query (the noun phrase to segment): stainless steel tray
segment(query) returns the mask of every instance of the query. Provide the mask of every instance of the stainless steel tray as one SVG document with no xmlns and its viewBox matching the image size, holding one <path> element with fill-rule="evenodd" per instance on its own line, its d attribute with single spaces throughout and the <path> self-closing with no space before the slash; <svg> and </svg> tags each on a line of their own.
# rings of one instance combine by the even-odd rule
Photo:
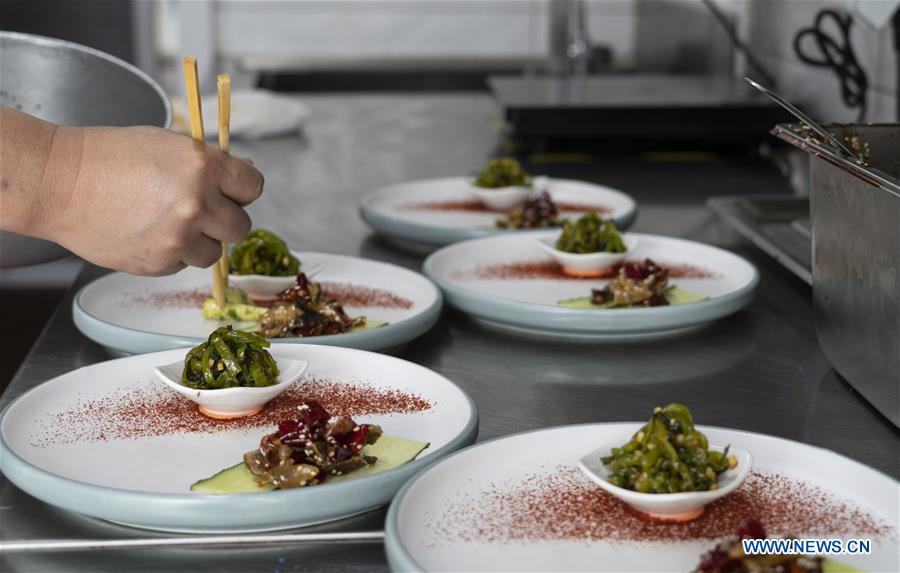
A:
<svg viewBox="0 0 900 573">
<path fill-rule="evenodd" d="M 782 195 L 756 195 L 754 196 L 727 196 L 713 197 L 707 200 L 707 205 L 720 216 L 733 228 L 775 259 L 808 284 L 812 285 L 812 247 L 810 217 L 810 204 L 808 198 Z"/>
</svg>

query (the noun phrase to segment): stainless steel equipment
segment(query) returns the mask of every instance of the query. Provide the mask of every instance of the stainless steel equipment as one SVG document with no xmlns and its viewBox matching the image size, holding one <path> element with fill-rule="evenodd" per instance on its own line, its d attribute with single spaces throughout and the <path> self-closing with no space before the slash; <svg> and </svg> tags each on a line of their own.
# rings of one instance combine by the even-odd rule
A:
<svg viewBox="0 0 900 573">
<path fill-rule="evenodd" d="M 809 214 L 809 199 L 786 194 L 772 195 L 742 195 L 710 197 L 705 203 L 733 228 L 808 284 L 812 285 L 811 238 L 811 228 Z"/>
<path fill-rule="evenodd" d="M 745 77 L 744 79 L 747 83 L 755 88 L 780 105 L 785 109 L 803 122 L 807 126 L 837 149 L 845 154 L 850 158 L 856 159 L 854 152 L 850 150 L 838 139 L 788 101 L 775 92 L 768 89 L 749 78 Z"/>
<path fill-rule="evenodd" d="M 548 72 L 553 75 L 560 76 L 574 76 L 583 77 L 586 73 L 589 62 L 590 49 L 586 29 L 586 7 L 583 0 L 557 0 L 549 4 L 549 26 L 548 35 L 550 46 L 550 56 L 548 62 Z"/>
<path fill-rule="evenodd" d="M 877 409 L 896 425 L 900 427 L 900 125 L 830 125 L 827 129 L 861 156 L 866 165 L 861 165 L 814 139 L 794 125 L 778 125 L 773 132 L 782 139 L 812 154 L 810 207 L 813 241 L 813 293 L 816 330 L 821 346 L 835 368 Z"/>
<path fill-rule="evenodd" d="M 69 42 L 21 33 L 0 32 L 0 104 L 18 109 L 43 119 L 65 125 L 151 125 L 169 128 L 171 124 L 171 109 L 168 99 L 160 87 L 148 76 L 130 64 L 99 51 Z M 56 244 L 0 231 L 0 267 L 18 266 L 49 261 L 66 255 L 67 251 Z"/>
</svg>

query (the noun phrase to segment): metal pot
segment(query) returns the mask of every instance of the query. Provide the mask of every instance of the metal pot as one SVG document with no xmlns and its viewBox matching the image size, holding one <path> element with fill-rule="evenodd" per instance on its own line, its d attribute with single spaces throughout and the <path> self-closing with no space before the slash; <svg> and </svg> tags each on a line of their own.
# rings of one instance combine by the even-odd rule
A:
<svg viewBox="0 0 900 573">
<path fill-rule="evenodd" d="M 815 321 L 818 340 L 835 369 L 880 412 L 900 428 L 900 125 L 831 125 L 824 128 L 845 142 L 856 140 L 864 151 L 865 166 L 846 158 L 825 145 L 808 137 L 791 125 L 780 125 L 773 130 L 777 136 L 812 154 L 810 185 L 810 212 L 813 242 L 812 272 Z"/>
<path fill-rule="evenodd" d="M 163 90 L 146 74 L 124 61 L 88 47 L 55 39 L 20 33 L 0 32 L 0 104 L 18 109 L 45 120 L 64 125 L 106 125 L 113 126 L 148 125 L 167 127 L 171 125 L 171 106 Z M 53 243 L 0 231 L 0 267 L 20 266 L 45 262 L 63 257 L 68 251 Z"/>
</svg>

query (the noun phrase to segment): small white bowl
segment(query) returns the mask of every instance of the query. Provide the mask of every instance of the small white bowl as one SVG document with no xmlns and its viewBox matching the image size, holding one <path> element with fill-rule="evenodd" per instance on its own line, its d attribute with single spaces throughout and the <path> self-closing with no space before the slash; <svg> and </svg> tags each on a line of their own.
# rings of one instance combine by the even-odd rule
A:
<svg viewBox="0 0 900 573">
<path fill-rule="evenodd" d="M 736 468 L 727 470 L 718 476 L 717 489 L 708 491 L 673 493 L 643 493 L 630 490 L 614 485 L 608 481 L 609 471 L 601 461 L 602 457 L 609 455 L 612 447 L 604 447 L 586 455 L 579 460 L 579 465 L 583 472 L 607 492 L 641 513 L 662 521 L 690 521 L 702 515 L 704 506 L 728 494 L 736 489 L 749 473 L 752 465 L 752 457 L 749 452 L 733 448 L 729 448 L 729 453 L 736 456 L 738 463 Z M 724 451 L 723 447 L 709 446 L 710 451 Z"/>
<path fill-rule="evenodd" d="M 239 288 L 256 300 L 275 300 L 279 293 L 296 284 L 296 275 L 281 276 L 249 275 L 243 275 L 229 274 L 229 285 Z M 302 265 L 300 271 L 311 277 L 323 269 L 324 263 L 308 265 Z"/>
<path fill-rule="evenodd" d="M 280 374 L 278 384 L 266 387 L 240 387 L 202 390 L 184 386 L 181 382 L 184 365 L 184 360 L 156 367 L 154 372 L 168 387 L 190 400 L 198 404 L 201 412 L 213 418 L 228 419 L 250 416 L 258 412 L 265 404 L 287 389 L 304 372 L 308 365 L 307 361 L 281 357 L 273 355 L 278 366 Z"/>
<path fill-rule="evenodd" d="M 476 198 L 490 209 L 500 211 L 507 211 L 523 203 L 534 194 L 540 192 L 547 187 L 548 177 L 533 177 L 532 187 L 516 186 L 511 186 L 499 188 L 485 188 L 474 185 L 472 179 L 466 180 L 466 189 L 468 193 Z"/>
<path fill-rule="evenodd" d="M 560 265 L 565 273 L 572 276 L 587 277 L 601 276 L 604 270 L 620 262 L 637 247 L 638 241 L 637 237 L 623 232 L 622 238 L 626 248 L 626 252 L 618 253 L 605 252 L 589 253 L 568 253 L 555 248 L 558 237 L 554 236 L 537 239 L 538 246 L 553 257 Z"/>
</svg>

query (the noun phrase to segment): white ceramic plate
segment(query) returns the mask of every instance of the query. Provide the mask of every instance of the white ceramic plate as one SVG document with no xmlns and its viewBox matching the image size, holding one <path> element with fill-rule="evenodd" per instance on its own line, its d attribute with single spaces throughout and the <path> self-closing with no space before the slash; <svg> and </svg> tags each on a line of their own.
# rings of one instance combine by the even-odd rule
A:
<svg viewBox="0 0 900 573">
<path fill-rule="evenodd" d="M 606 279 L 578 279 L 564 276 L 551 256 L 543 252 L 535 239 L 557 236 L 558 230 L 536 233 L 496 236 L 470 240 L 443 248 L 428 257 L 423 266 L 425 274 L 442 288 L 447 302 L 491 327 L 531 337 L 591 342 L 622 341 L 670 336 L 690 330 L 739 310 L 749 303 L 758 280 L 758 273 L 752 264 L 732 253 L 704 244 L 676 238 L 632 233 L 639 243 L 627 260 L 653 259 L 656 263 L 673 267 L 673 275 L 669 283 L 708 299 L 686 304 L 647 308 L 621 309 L 569 308 L 558 305 L 561 300 L 590 296 L 592 288 L 599 288 L 606 284 Z M 507 265 L 528 265 L 526 276 Z M 692 274 L 678 277 L 674 267 L 690 270 Z"/>
<path fill-rule="evenodd" d="M 115 413 L 125 411 L 145 416 L 148 426 L 170 428 L 157 422 L 154 414 L 122 402 L 127 398 L 146 405 L 145 392 L 155 387 L 172 392 L 154 377 L 153 366 L 175 361 L 186 352 L 186 348 L 113 360 L 78 369 L 36 387 L 9 404 L 0 419 L 0 469 L 17 486 L 40 500 L 77 513 L 144 528 L 175 531 L 233 532 L 282 529 L 347 517 L 387 503 L 403 482 L 427 464 L 475 440 L 478 415 L 469 397 L 450 381 L 432 371 L 397 358 L 356 350 L 319 346 L 273 345 L 273 352 L 310 362 L 303 379 L 316 378 L 343 384 L 354 381 L 382 390 L 396 390 L 417 395 L 431 403 L 431 408 L 406 414 L 356 415 L 356 421 L 380 424 L 387 434 L 431 442 L 418 459 L 401 467 L 350 481 L 282 491 L 234 495 L 204 495 L 189 492 L 191 484 L 241 461 L 243 453 L 257 447 L 262 436 L 275 430 L 271 427 L 228 429 L 204 428 L 204 432 L 164 432 L 160 435 L 131 437 L 133 433 L 116 429 L 120 423 L 130 427 L 142 422 Z"/>
<path fill-rule="evenodd" d="M 83 287 L 73 300 L 73 319 L 80 331 L 100 344 L 130 353 L 140 353 L 200 344 L 216 328 L 228 322 L 204 319 L 200 306 L 204 296 L 210 296 L 210 272 L 206 269 L 189 268 L 169 277 L 153 278 L 117 273 L 106 275 Z M 354 293 L 364 293 L 366 289 L 375 289 L 383 295 L 395 295 L 398 299 L 388 297 L 388 303 L 373 303 L 357 296 L 355 302 L 349 305 L 344 298 L 345 309 L 350 316 L 363 315 L 372 320 L 387 322 L 386 326 L 364 331 L 319 337 L 278 339 L 278 343 L 325 344 L 372 350 L 382 350 L 409 341 L 430 329 L 439 317 L 442 302 L 440 293 L 432 283 L 419 274 L 393 265 L 346 256 L 320 253 L 296 253 L 305 267 L 320 268 L 313 280 L 326 286 L 330 284 Z M 233 322 L 235 328 L 253 328 L 253 322 Z"/>
<path fill-rule="evenodd" d="M 431 247 L 442 246 L 459 241 L 492 234 L 514 232 L 496 228 L 495 221 L 500 213 L 478 208 L 479 202 L 466 191 L 467 177 L 451 177 L 408 182 L 381 188 L 366 195 L 361 202 L 361 216 L 375 231 L 388 237 Z M 636 217 L 636 206 L 631 197 L 614 189 L 588 182 L 553 178 L 548 180 L 546 188 L 555 201 L 559 202 L 562 208 L 561 217 L 576 218 L 584 213 L 588 207 L 600 210 L 602 216 L 613 218 L 621 229 L 627 228 Z"/>
<path fill-rule="evenodd" d="M 519 496 L 506 494 L 508 484 L 522 483 L 543 470 L 563 473 L 560 467 L 572 469 L 591 488 L 599 488 L 577 470 L 578 459 L 601 443 L 626 443 L 640 423 L 611 423 L 559 427 L 514 435 L 478 444 L 447 458 L 419 474 L 398 493 L 389 511 L 386 524 L 386 553 L 394 571 L 690 571 L 698 564 L 700 555 L 714 546 L 712 540 L 670 541 L 612 541 L 606 538 L 560 540 L 556 535 L 510 541 L 503 529 L 486 522 L 469 523 L 471 517 L 452 507 L 475 507 L 474 514 L 501 507 L 497 499 L 513 500 Z M 871 556 L 837 556 L 838 561 L 869 571 L 898 571 L 898 483 L 883 474 L 827 450 L 766 435 L 702 426 L 711 443 L 725 443 L 752 452 L 754 471 L 782 475 L 796 483 L 800 481 L 819 487 L 836 500 L 848 502 L 848 508 L 860 508 L 893 529 L 893 534 L 873 539 Z M 501 511 L 521 522 L 528 522 L 531 510 L 519 511 L 523 503 L 514 503 Z M 723 530 L 721 538 L 732 537 L 736 532 Z M 530 520 L 537 523 L 545 522 L 536 515 Z M 479 539 L 466 541 L 466 533 Z M 812 504 L 826 501 L 819 496 Z"/>
</svg>

